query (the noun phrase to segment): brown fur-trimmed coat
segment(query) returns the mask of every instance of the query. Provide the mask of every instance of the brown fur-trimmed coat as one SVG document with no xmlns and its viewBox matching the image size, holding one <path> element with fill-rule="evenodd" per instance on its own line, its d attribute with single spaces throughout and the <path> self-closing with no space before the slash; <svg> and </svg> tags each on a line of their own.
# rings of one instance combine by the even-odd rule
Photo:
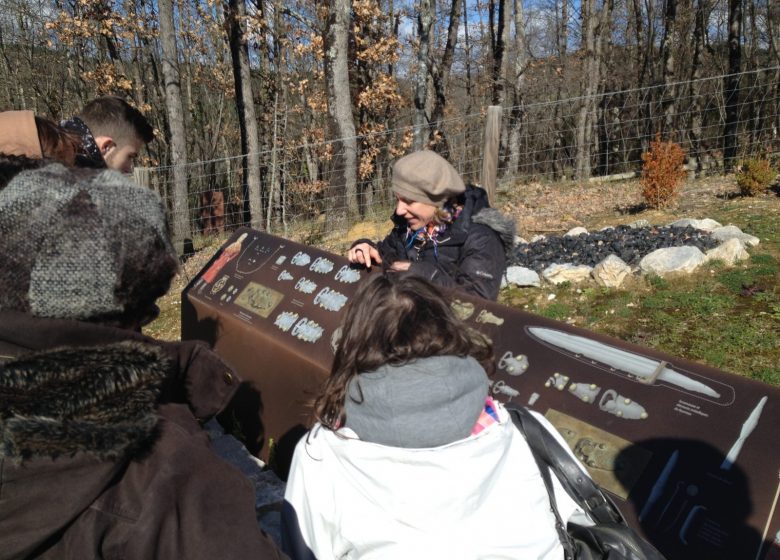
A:
<svg viewBox="0 0 780 560">
<path fill-rule="evenodd" d="M 212 452 L 201 424 L 221 410 L 231 398 L 239 382 L 230 369 L 205 346 L 193 343 L 160 343 L 129 331 L 73 321 L 34 318 L 25 314 L 0 310 L 0 558 L 113 558 L 132 559 L 165 558 L 209 559 L 218 558 L 283 558 L 269 538 L 256 526 L 253 489 L 246 478 Z"/>
</svg>

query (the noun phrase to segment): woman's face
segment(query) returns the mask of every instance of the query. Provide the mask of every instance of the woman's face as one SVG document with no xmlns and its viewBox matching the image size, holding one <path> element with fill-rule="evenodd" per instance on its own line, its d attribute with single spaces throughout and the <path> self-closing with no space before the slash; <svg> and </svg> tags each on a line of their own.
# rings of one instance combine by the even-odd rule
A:
<svg viewBox="0 0 780 560">
<path fill-rule="evenodd" d="M 396 195 L 397 200 L 397 204 L 395 213 L 406 220 L 409 227 L 413 230 L 417 230 L 427 225 L 433 218 L 437 208 L 436 206 L 403 198 Z"/>
</svg>

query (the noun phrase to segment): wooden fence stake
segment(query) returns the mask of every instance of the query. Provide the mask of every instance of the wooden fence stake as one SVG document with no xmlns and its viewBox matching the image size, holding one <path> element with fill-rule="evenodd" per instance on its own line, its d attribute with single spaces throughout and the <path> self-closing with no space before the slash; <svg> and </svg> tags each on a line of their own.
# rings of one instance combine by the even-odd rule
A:
<svg viewBox="0 0 780 560">
<path fill-rule="evenodd" d="M 485 129 L 482 172 L 481 180 L 482 186 L 487 192 L 488 199 L 491 205 L 493 205 L 496 197 L 496 189 L 499 149 L 501 129 L 502 110 L 502 106 L 488 106 Z"/>
</svg>

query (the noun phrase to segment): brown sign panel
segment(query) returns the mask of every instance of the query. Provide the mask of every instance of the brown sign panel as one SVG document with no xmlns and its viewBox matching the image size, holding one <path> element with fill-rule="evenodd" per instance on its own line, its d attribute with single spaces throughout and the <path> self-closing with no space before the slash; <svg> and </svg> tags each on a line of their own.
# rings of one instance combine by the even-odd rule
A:
<svg viewBox="0 0 780 560">
<path fill-rule="evenodd" d="M 776 507 L 780 490 L 777 428 L 780 418 L 779 389 L 629 343 L 452 291 L 452 307 L 461 318 L 493 340 L 498 368 L 490 383 L 493 396 L 499 400 L 525 405 L 547 415 L 601 486 L 611 492 L 630 524 L 640 529 L 670 559 L 715 558 L 780 559 L 780 514 Z M 261 392 L 266 435 L 277 441 L 308 422 L 308 404 L 329 372 L 342 309 L 367 271 L 352 269 L 343 257 L 244 228 L 237 232 L 186 290 L 183 299 L 182 338 L 201 338 L 214 344 L 216 350 Z"/>
</svg>

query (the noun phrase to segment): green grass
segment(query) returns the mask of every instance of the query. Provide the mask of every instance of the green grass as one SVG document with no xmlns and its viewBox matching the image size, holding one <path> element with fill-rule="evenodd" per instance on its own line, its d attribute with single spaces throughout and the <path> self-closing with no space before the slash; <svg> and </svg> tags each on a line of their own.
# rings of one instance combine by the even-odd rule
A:
<svg viewBox="0 0 780 560">
<path fill-rule="evenodd" d="M 693 274 L 678 278 L 634 277 L 625 288 L 609 290 L 589 284 L 577 286 L 546 286 L 539 290 L 510 288 L 502 292 L 499 301 L 525 310 L 649 347 L 780 387 L 780 201 L 766 196 L 761 200 L 740 198 L 721 202 L 702 217 L 711 217 L 725 224 L 733 223 L 744 231 L 760 238 L 760 245 L 748 249 L 752 258 L 732 267 L 714 261 L 706 264 Z M 555 299 L 548 300 L 548 293 L 555 293 Z"/>
</svg>

